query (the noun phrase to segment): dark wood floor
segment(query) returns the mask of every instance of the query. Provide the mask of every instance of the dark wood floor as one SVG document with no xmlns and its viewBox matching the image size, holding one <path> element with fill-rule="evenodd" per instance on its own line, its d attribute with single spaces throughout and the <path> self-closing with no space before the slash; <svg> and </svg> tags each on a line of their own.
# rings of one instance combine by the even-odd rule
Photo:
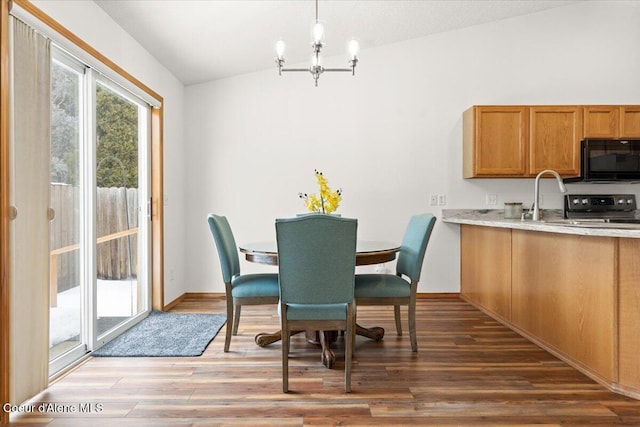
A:
<svg viewBox="0 0 640 427">
<path fill-rule="evenodd" d="M 412 353 L 408 336 L 396 337 L 391 308 L 360 307 L 358 321 L 364 326 L 379 325 L 388 330 L 383 342 L 374 342 L 358 337 L 353 369 L 352 394 L 343 392 L 343 362 L 339 361 L 335 369 L 329 370 L 321 366 L 318 348 L 305 342 L 303 334 L 293 337 L 290 367 L 290 394 L 281 393 L 281 348 L 279 342 L 267 348 L 257 347 L 252 339 L 257 332 L 278 330 L 278 318 L 274 307 L 245 307 L 238 336 L 233 338 L 230 353 L 223 353 L 224 328 L 200 358 L 93 358 L 55 383 L 32 402 L 37 406 L 41 401 L 72 406 L 89 403 L 93 412 L 80 414 L 65 412 L 12 416 L 12 422 L 51 426 L 215 426 L 221 425 L 276 426 L 308 426 L 491 425 L 568 425 L 595 426 L 640 425 L 640 402 L 609 391 L 458 298 L 419 299 L 417 316 L 419 353 Z M 183 300 L 173 312 L 224 312 L 224 303 L 219 300 Z M 338 359 L 342 357 L 342 341 L 336 343 Z"/>
</svg>

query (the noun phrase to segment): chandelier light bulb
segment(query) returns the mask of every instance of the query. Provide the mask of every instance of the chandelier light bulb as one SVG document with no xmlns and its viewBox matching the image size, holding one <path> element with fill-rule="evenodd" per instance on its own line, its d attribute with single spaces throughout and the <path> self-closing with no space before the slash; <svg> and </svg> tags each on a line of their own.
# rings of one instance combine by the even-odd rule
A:
<svg viewBox="0 0 640 427">
<path fill-rule="evenodd" d="M 311 58 L 311 65 L 312 67 L 316 67 L 321 66 L 321 59 L 318 55 L 314 54 Z"/>
<path fill-rule="evenodd" d="M 348 51 L 351 59 L 356 59 L 359 52 L 359 43 L 357 40 L 353 39 L 349 41 L 348 47 Z"/>
<path fill-rule="evenodd" d="M 284 53 L 286 48 L 286 44 L 283 40 L 279 40 L 276 44 L 275 48 L 278 59 L 283 59 L 284 57 Z"/>
<path fill-rule="evenodd" d="M 324 28 L 323 26 L 320 22 L 316 22 L 313 27 L 313 38 L 314 44 L 319 44 L 324 42 Z"/>
</svg>

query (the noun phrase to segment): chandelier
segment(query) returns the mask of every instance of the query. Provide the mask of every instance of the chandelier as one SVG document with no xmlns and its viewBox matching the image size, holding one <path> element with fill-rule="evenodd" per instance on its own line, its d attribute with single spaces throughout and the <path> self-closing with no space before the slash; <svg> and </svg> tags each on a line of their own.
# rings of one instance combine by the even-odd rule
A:
<svg viewBox="0 0 640 427">
<path fill-rule="evenodd" d="M 324 28 L 318 19 L 318 0 L 315 0 L 315 22 L 312 32 L 313 35 L 311 64 L 309 68 L 284 68 L 285 59 L 284 54 L 286 46 L 284 40 L 279 40 L 276 44 L 276 52 L 277 56 L 275 60 L 278 66 L 279 75 L 282 75 L 282 72 L 294 72 L 301 71 L 310 72 L 315 82 L 315 86 L 317 86 L 320 75 L 325 72 L 350 72 L 355 76 L 355 68 L 358 61 L 357 56 L 359 48 L 358 41 L 354 39 L 350 40 L 348 45 L 349 57 L 349 68 L 325 68 L 322 66 L 320 52 L 324 44 Z"/>
</svg>

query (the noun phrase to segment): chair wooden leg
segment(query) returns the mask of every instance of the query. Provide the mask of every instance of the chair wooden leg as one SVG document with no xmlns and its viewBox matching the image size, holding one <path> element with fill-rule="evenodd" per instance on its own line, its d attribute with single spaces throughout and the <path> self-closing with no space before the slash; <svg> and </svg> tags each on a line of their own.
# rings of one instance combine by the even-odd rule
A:
<svg viewBox="0 0 640 427">
<path fill-rule="evenodd" d="M 282 385 L 284 393 L 288 393 L 288 363 L 290 340 L 290 334 L 288 330 L 282 329 L 281 333 L 282 335 L 282 340 L 281 344 L 282 348 Z"/>
<path fill-rule="evenodd" d="M 350 394 L 351 390 L 351 372 L 352 366 L 353 344 L 353 338 L 355 334 L 355 318 L 352 305 L 349 305 L 347 309 L 347 330 L 345 340 L 345 392 Z"/>
<path fill-rule="evenodd" d="M 401 315 L 400 306 L 395 304 L 394 309 L 395 320 L 397 335 L 402 336 L 402 332 Z"/>
<path fill-rule="evenodd" d="M 410 338 L 413 353 L 418 351 L 416 331 L 416 298 L 414 294 L 410 299 L 408 311 Z"/>
<path fill-rule="evenodd" d="M 232 325 L 234 313 L 234 307 L 231 295 L 227 295 L 226 301 L 227 315 L 226 330 L 225 339 L 224 352 L 229 352 L 230 343 L 232 335 L 232 330 L 233 326 Z"/>
<path fill-rule="evenodd" d="M 351 336 L 347 336 L 347 338 L 351 339 L 352 350 L 352 360 L 354 356 L 355 357 L 356 346 L 355 345 L 357 333 L 357 306 L 354 298 L 353 309 L 353 332 Z"/>
<path fill-rule="evenodd" d="M 236 336 L 237 334 L 240 317 L 241 311 L 241 305 L 235 305 L 235 310 L 233 322 L 233 335 Z"/>
</svg>

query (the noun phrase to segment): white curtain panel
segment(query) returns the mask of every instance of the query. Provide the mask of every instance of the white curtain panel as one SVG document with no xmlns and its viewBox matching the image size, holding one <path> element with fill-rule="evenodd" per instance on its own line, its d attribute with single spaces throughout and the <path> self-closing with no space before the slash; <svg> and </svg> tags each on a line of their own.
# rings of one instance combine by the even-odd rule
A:
<svg viewBox="0 0 640 427">
<path fill-rule="evenodd" d="M 11 313 L 10 362 L 10 397 L 13 404 L 19 404 L 43 390 L 48 384 L 49 284 L 49 222 L 48 218 L 50 167 L 50 42 L 18 19 L 12 18 L 12 80 L 11 143 L 12 167 L 11 174 L 12 204 L 17 214 L 12 222 L 11 253 L 12 260 L 10 309 Z"/>
</svg>

